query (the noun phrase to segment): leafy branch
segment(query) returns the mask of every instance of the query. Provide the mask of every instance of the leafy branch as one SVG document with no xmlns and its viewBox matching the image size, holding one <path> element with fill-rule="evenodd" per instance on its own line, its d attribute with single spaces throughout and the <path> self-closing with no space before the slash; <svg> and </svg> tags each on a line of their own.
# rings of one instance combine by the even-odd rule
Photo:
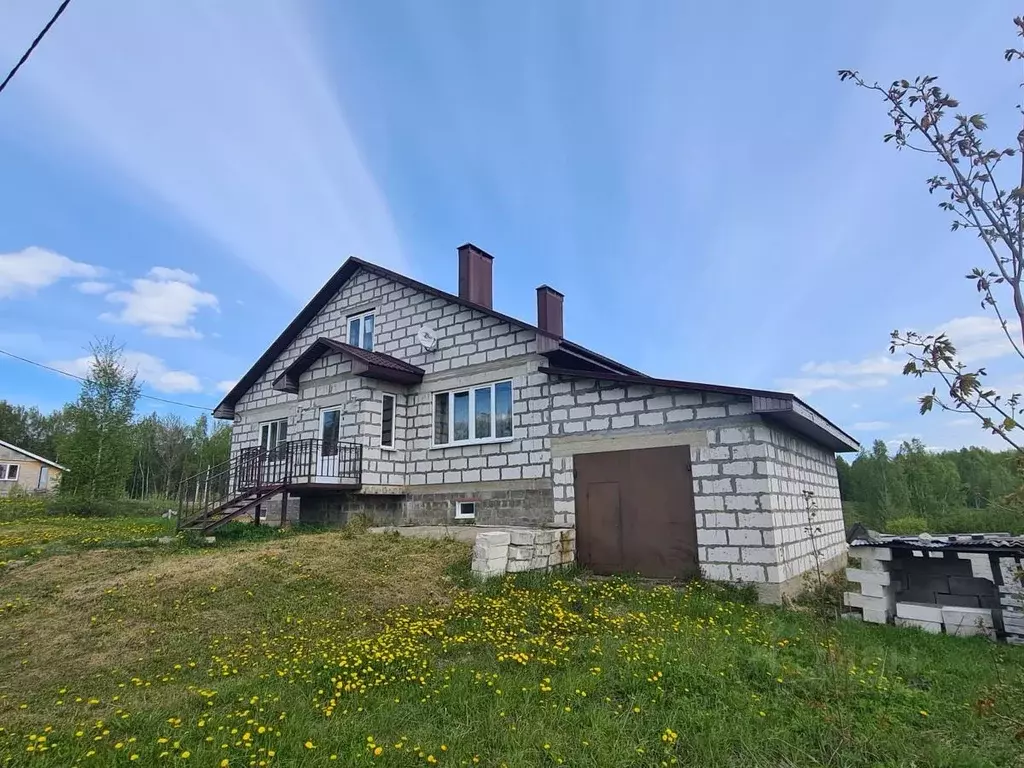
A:
<svg viewBox="0 0 1024 768">
<path fill-rule="evenodd" d="M 989 267 L 974 266 L 965 277 L 974 284 L 983 310 L 992 310 L 1012 351 L 1024 362 L 1024 128 L 1015 136 L 1015 145 L 996 150 L 985 146 L 981 135 L 989 128 L 984 115 L 955 112 L 960 103 L 936 84 L 938 78 L 928 75 L 894 81 L 888 86 L 864 80 L 856 70 L 839 70 L 839 79 L 880 95 L 886 104 L 893 129 L 884 135 L 884 142 L 931 156 L 945 168 L 927 180 L 928 193 L 940 195 L 939 207 L 951 215 L 951 231 L 973 231 L 981 241 L 989 260 Z M 943 384 L 920 398 L 921 414 L 935 409 L 974 414 L 985 428 L 1019 451 L 1024 451 L 1024 439 L 1018 419 L 1019 392 L 1004 398 L 985 384 L 986 369 L 966 366 L 947 334 L 928 335 L 898 330 L 891 333 L 890 354 L 900 349 L 910 358 L 903 370 L 904 375 L 937 377 Z M 1024 50 L 1009 48 L 1003 53 L 1006 62 L 1024 61 Z M 1024 17 L 1014 18 L 1018 37 L 1024 37 Z M 1016 165 L 1012 174 L 1002 166 L 1010 158 Z"/>
</svg>

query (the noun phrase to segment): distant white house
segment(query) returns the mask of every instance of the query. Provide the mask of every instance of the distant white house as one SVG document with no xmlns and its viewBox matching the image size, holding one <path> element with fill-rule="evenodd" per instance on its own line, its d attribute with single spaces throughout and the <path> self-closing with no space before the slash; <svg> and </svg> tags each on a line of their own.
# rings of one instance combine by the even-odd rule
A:
<svg viewBox="0 0 1024 768">
<path fill-rule="evenodd" d="M 15 487 L 28 492 L 47 492 L 55 490 L 63 473 L 69 471 L 64 466 L 0 439 L 0 496 L 8 496 Z"/>
</svg>

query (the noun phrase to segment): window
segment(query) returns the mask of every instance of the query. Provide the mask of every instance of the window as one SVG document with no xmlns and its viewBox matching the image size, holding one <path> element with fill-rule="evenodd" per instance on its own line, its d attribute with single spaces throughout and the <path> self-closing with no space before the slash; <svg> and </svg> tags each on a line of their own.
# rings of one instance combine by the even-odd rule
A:
<svg viewBox="0 0 1024 768">
<path fill-rule="evenodd" d="M 475 519 L 475 501 L 455 501 L 455 519 Z"/>
<path fill-rule="evenodd" d="M 381 445 L 384 447 L 394 447 L 394 427 L 395 405 L 396 397 L 391 394 L 383 393 L 382 398 L 381 437 Z"/>
<path fill-rule="evenodd" d="M 348 343 L 352 346 L 359 347 L 368 351 L 373 351 L 374 314 L 371 312 L 349 318 L 349 336 Z"/>
<path fill-rule="evenodd" d="M 260 448 L 266 451 L 270 457 L 274 457 L 278 448 L 287 442 L 287 419 L 281 419 L 264 423 L 260 425 Z"/>
<path fill-rule="evenodd" d="M 485 442 L 512 438 L 513 397 L 511 380 L 466 389 L 436 394 L 434 398 L 434 445 L 443 445 L 473 442 Z"/>
<path fill-rule="evenodd" d="M 16 464 L 0 464 L 0 480 L 13 481 L 18 480 L 20 469 L 20 465 Z"/>
</svg>

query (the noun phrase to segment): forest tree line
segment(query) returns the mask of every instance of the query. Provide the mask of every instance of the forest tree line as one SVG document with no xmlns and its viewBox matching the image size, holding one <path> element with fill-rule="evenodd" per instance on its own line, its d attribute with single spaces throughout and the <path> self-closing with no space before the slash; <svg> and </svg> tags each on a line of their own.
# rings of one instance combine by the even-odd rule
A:
<svg viewBox="0 0 1024 768">
<path fill-rule="evenodd" d="M 945 451 L 929 451 L 919 439 L 903 443 L 893 454 L 882 440 L 876 440 L 870 450 L 863 450 L 852 463 L 837 457 L 840 489 L 849 522 L 859 521 L 883 530 L 890 521 L 910 519 L 932 521 L 956 518 L 980 531 L 989 519 L 1004 527 L 1007 513 L 1017 516 L 1022 507 L 1022 478 L 1019 452 L 1014 450 L 998 452 L 976 447 Z M 938 525 L 933 524 L 933 532 L 941 532 Z M 850 520 L 852 508 L 856 520 Z M 977 514 L 962 514 L 975 510 Z"/>
<path fill-rule="evenodd" d="M 124 366 L 120 349 L 111 341 L 100 341 L 93 345 L 93 365 L 77 399 L 47 415 L 34 407 L 26 407 L 0 400 L 0 439 L 69 468 L 61 480 L 59 494 L 91 499 L 132 499 L 175 498 L 180 481 L 229 459 L 231 426 L 202 414 L 191 423 L 174 414 L 137 416 L 136 407 L 140 393 L 135 374 Z"/>
</svg>

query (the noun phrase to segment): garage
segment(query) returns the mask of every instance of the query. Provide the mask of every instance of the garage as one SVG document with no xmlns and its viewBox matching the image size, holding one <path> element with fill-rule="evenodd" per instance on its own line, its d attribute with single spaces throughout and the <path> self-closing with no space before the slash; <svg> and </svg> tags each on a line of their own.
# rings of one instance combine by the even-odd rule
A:
<svg viewBox="0 0 1024 768">
<path fill-rule="evenodd" d="M 691 577 L 699 573 L 690 446 L 677 446 L 578 454 L 574 458 L 574 472 L 577 536 L 577 554 L 581 564 L 599 574 L 634 573 L 653 578 Z"/>
</svg>

